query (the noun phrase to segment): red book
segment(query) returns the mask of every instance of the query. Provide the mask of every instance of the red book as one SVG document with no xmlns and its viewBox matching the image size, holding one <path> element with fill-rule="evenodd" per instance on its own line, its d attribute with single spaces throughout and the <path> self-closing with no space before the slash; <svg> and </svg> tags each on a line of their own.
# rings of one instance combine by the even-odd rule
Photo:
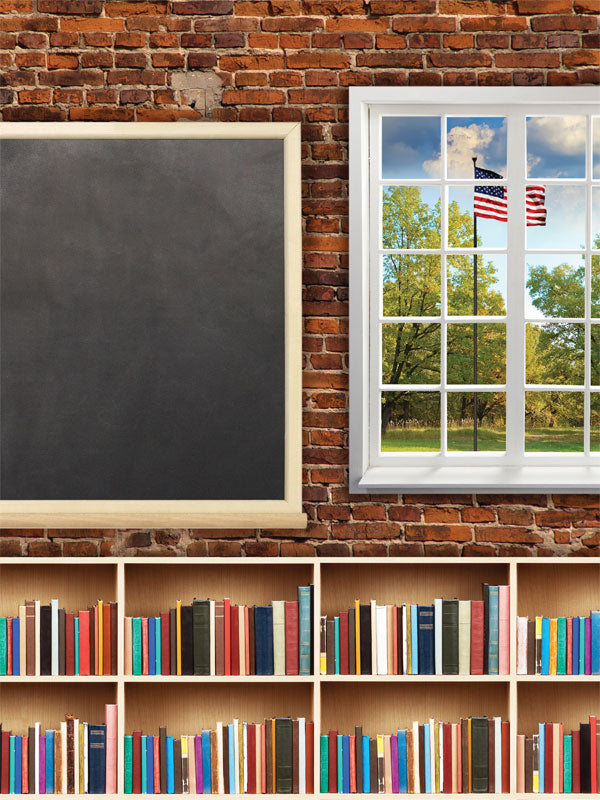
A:
<svg viewBox="0 0 600 800">
<path fill-rule="evenodd" d="M 247 749 L 248 753 L 247 766 L 247 780 L 248 784 L 247 793 L 252 794 L 261 793 L 257 792 L 256 781 L 256 724 L 247 724 Z"/>
<path fill-rule="evenodd" d="M 98 617 L 98 605 L 93 606 L 94 628 L 94 674 L 99 676 L 99 667 L 98 663 L 99 655 L 99 633 L 98 626 L 99 622 Z"/>
<path fill-rule="evenodd" d="M 545 759 L 544 768 L 545 772 L 544 791 L 547 793 L 553 793 L 553 723 L 545 723 Z"/>
<path fill-rule="evenodd" d="M 501 724 L 501 743 L 502 765 L 502 793 L 508 793 L 510 788 L 510 723 L 504 720 Z M 542 758 L 543 754 L 540 754 L 540 758 Z"/>
<path fill-rule="evenodd" d="M 89 638 L 90 612 L 87 610 L 79 610 L 79 675 L 90 675 L 90 657 Z"/>
<path fill-rule="evenodd" d="M 142 675 L 149 675 L 149 641 L 148 618 L 142 618 Z"/>
<path fill-rule="evenodd" d="M 563 794 L 563 781 L 564 777 L 563 770 L 563 752 L 564 734 L 563 725 L 561 722 L 559 725 L 559 789 L 559 793 Z"/>
<path fill-rule="evenodd" d="M 161 623 L 161 675 L 170 675 L 170 617 L 169 612 L 160 613 Z"/>
<path fill-rule="evenodd" d="M 597 783 L 597 716 L 589 716 L 590 732 L 590 746 L 591 768 L 591 794 L 598 792 Z"/>
<path fill-rule="evenodd" d="M 29 793 L 29 779 L 28 756 L 28 736 L 23 736 L 22 739 L 22 793 L 25 794 Z"/>
<path fill-rule="evenodd" d="M 573 652 L 572 648 L 573 646 L 572 642 L 573 634 L 573 621 L 572 617 L 568 617 L 566 621 L 567 627 L 567 649 L 566 660 L 567 658 L 566 673 L 568 675 L 572 674 L 572 664 Z"/>
<path fill-rule="evenodd" d="M 311 795 L 314 791 L 314 722 L 306 722 L 305 741 L 306 769 L 306 793 Z"/>
<path fill-rule="evenodd" d="M 345 675 L 349 673 L 349 654 L 348 649 L 349 645 L 348 640 L 348 611 L 340 612 L 339 619 L 340 658 L 340 673 Z"/>
<path fill-rule="evenodd" d="M 110 604 L 108 602 L 103 604 L 103 675 L 111 675 L 111 619 L 112 613 Z"/>
<path fill-rule="evenodd" d="M 3 794 L 9 794 L 9 781 L 10 759 L 10 731 L 2 731 L 1 735 L 0 756 L 0 792 Z"/>
<path fill-rule="evenodd" d="M 13 640 L 12 633 L 12 618 L 8 616 L 6 620 L 7 628 L 7 675 L 12 675 L 12 644 Z"/>
<path fill-rule="evenodd" d="M 355 740 L 355 735 L 349 735 L 349 769 L 350 789 L 350 793 L 356 793 L 356 763 Z"/>
<path fill-rule="evenodd" d="M 65 675 L 74 675 L 74 613 L 66 612 L 65 615 Z"/>
<path fill-rule="evenodd" d="M 141 731 L 133 731 L 132 752 L 132 785 L 133 793 L 137 794 L 141 793 Z"/>
<path fill-rule="evenodd" d="M 152 736 L 153 742 L 153 769 L 154 791 L 155 795 L 160 793 L 160 763 L 159 740 L 159 736 Z"/>
<path fill-rule="evenodd" d="M 483 674 L 484 646 L 484 601 L 471 601 L 471 650 L 470 654 L 471 674 L 479 675 Z"/>
<path fill-rule="evenodd" d="M 331 793 L 337 793 L 337 730 L 329 730 L 328 753 L 328 791 Z"/>
<path fill-rule="evenodd" d="M 572 741 L 572 792 L 573 794 L 581 792 L 580 791 L 580 732 L 578 728 L 578 730 L 571 731 Z"/>
<path fill-rule="evenodd" d="M 393 605 L 392 608 L 392 641 L 393 663 L 393 674 L 399 674 L 398 663 L 398 627 L 397 623 L 398 619 L 398 607 Z"/>
<path fill-rule="evenodd" d="M 224 598 L 224 675 L 231 675 L 231 643 L 230 638 L 231 606 L 229 598 Z"/>
<path fill-rule="evenodd" d="M 299 675 L 299 606 L 298 601 L 287 601 L 284 603 L 285 617 L 285 663 L 286 675 Z M 347 630 L 346 632 L 346 643 L 347 641 Z"/>
<path fill-rule="evenodd" d="M 239 665 L 239 606 L 230 605 L 230 675 L 240 675 Z"/>
<path fill-rule="evenodd" d="M 443 767 L 444 771 L 443 778 L 443 787 L 442 791 L 445 793 L 452 793 L 452 723 L 443 723 Z"/>
</svg>

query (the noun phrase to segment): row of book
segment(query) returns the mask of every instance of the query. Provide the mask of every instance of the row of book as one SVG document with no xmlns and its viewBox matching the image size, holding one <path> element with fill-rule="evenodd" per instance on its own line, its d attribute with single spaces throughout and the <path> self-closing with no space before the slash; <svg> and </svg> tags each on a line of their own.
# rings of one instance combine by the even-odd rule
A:
<svg viewBox="0 0 600 800">
<path fill-rule="evenodd" d="M 510 599 L 509 586 L 493 586 L 483 584 L 483 601 L 435 599 L 432 605 L 403 604 L 399 605 L 377 605 L 373 599 L 368 605 L 356 600 L 354 607 L 331 618 L 322 616 L 320 620 L 320 674 L 372 674 L 387 675 L 410 674 L 494 674 L 505 675 L 509 673 L 510 652 L 509 639 Z"/>
<path fill-rule="evenodd" d="M 517 617 L 517 674 L 562 675 L 581 675 L 600 674 L 600 611 L 592 611 L 588 617 L 565 617 L 551 618 L 538 616 L 534 618 Z"/>
<path fill-rule="evenodd" d="M 100 725 L 77 720 L 73 715 L 67 715 L 58 729 L 41 731 L 39 722 L 28 728 L 27 735 L 17 735 L 0 727 L 1 733 L 0 762 L 0 794 L 92 794 L 117 793 L 117 705 L 107 704 L 105 708 L 105 722 Z"/>
<path fill-rule="evenodd" d="M 18 615 L 13 617 L 0 617 L 0 675 L 117 675 L 117 603 L 100 601 L 89 609 L 70 612 L 58 607 L 58 599 L 52 599 L 49 604 L 42 604 L 39 600 L 27 601 L 19 607 Z"/>
<path fill-rule="evenodd" d="M 144 675 L 312 675 L 313 605 L 313 586 L 298 586 L 298 600 L 290 601 L 275 601 L 265 606 L 232 605 L 229 599 L 219 600 L 194 600 L 191 605 L 185 605 L 178 601 L 175 608 L 154 617 L 125 617 L 124 647 L 125 657 L 125 674 Z"/>
<path fill-rule="evenodd" d="M 398 730 L 395 734 L 384 734 L 371 737 L 362 734 L 362 726 L 356 726 L 353 734 L 340 734 L 334 730 L 320 736 L 320 792 L 325 793 L 452 793 L 491 792 L 500 793 L 509 791 L 509 723 L 498 718 L 470 717 L 455 723 L 438 722 L 432 719 L 422 725 L 414 721 L 411 728 Z"/>
<path fill-rule="evenodd" d="M 124 793 L 224 794 L 269 794 L 280 793 L 309 794 L 314 791 L 314 724 L 303 718 L 272 718 L 260 723 L 241 722 L 235 718 L 231 724 L 218 722 L 215 729 L 178 738 L 168 735 L 165 727 L 160 727 L 158 735 L 143 735 L 140 730 L 124 737 Z"/>
<path fill-rule="evenodd" d="M 594 794 L 600 791 L 600 727 L 595 716 L 590 716 L 588 722 L 580 724 L 579 729 L 566 734 L 561 723 L 539 723 L 538 733 L 530 737 L 517 735 L 517 792 Z"/>
</svg>

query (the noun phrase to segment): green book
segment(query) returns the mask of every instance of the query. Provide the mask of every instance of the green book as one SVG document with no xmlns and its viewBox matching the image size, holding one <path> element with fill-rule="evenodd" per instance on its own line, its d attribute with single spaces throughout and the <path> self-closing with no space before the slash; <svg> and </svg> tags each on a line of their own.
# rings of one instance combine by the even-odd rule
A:
<svg viewBox="0 0 600 800">
<path fill-rule="evenodd" d="M 559 617 L 557 621 L 557 674 L 562 675 L 566 675 L 566 659 L 567 643 L 566 641 L 567 637 L 566 632 L 567 628 L 566 621 L 566 617 Z"/>
<path fill-rule="evenodd" d="M 488 731 L 489 723 L 487 718 L 471 717 L 471 759 L 472 781 L 472 789 L 473 793 L 488 792 Z"/>
<path fill-rule="evenodd" d="M 563 793 L 572 793 L 572 735 L 564 735 L 563 740 Z"/>
<path fill-rule="evenodd" d="M 15 765 L 16 743 L 16 735 L 10 735 L 9 742 L 9 793 L 14 795 L 15 791 Z"/>
<path fill-rule="evenodd" d="M 7 619 L 3 616 L 0 620 L 0 675 L 7 675 Z"/>
<path fill-rule="evenodd" d="M 293 727 L 291 718 L 275 718 L 275 762 L 276 793 L 291 793 L 293 786 Z M 243 762 L 243 747 L 240 747 L 240 762 Z"/>
<path fill-rule="evenodd" d="M 337 789 L 338 793 L 343 793 L 343 753 L 342 751 L 343 735 L 339 734 L 337 736 Z"/>
<path fill-rule="evenodd" d="M 156 666 L 155 671 L 156 675 L 161 675 L 162 656 L 161 649 L 161 620 L 160 616 L 155 617 L 155 644 Z"/>
<path fill-rule="evenodd" d="M 124 740 L 124 792 L 128 794 L 132 794 L 132 743 L 133 737 L 130 735 L 125 735 Z"/>
<path fill-rule="evenodd" d="M 579 675 L 585 675 L 585 617 L 580 617 L 579 622 L 580 627 L 579 630 Z"/>
<path fill-rule="evenodd" d="M 334 674 L 339 675 L 340 673 L 340 622 L 339 617 L 334 617 Z"/>
<path fill-rule="evenodd" d="M 133 675 L 142 675 L 142 622 L 141 617 L 134 617 L 132 620 L 132 671 Z"/>
<path fill-rule="evenodd" d="M 147 737 L 143 735 L 141 737 L 141 782 L 142 792 L 145 793 L 147 792 L 147 758 L 146 741 Z"/>
<path fill-rule="evenodd" d="M 328 793 L 328 736 L 321 734 L 320 739 L 320 793 Z"/>
</svg>

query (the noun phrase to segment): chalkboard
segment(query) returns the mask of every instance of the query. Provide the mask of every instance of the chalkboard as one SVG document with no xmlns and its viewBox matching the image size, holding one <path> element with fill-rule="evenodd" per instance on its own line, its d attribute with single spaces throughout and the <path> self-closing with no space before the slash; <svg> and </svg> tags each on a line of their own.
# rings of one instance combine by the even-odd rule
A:
<svg viewBox="0 0 600 800">
<path fill-rule="evenodd" d="M 115 525 L 125 524 L 122 508 L 145 519 L 152 512 L 181 514 L 196 524 L 218 524 L 220 511 L 228 526 L 235 511 L 240 525 L 281 524 L 278 514 L 301 516 L 299 502 L 293 509 L 289 495 L 291 462 L 287 439 L 286 405 L 299 399 L 286 395 L 286 379 L 296 355 L 289 347 L 289 293 L 298 290 L 289 239 L 295 232 L 291 213 L 298 211 L 288 175 L 290 138 L 298 126 L 185 124 L 109 126 L 120 135 L 100 136 L 94 123 L 81 125 L 67 138 L 54 133 L 74 126 L 36 126 L 44 137 L 18 137 L 4 131 L 0 147 L 0 492 L 2 514 L 60 511 L 79 527 L 102 513 Z"/>
</svg>

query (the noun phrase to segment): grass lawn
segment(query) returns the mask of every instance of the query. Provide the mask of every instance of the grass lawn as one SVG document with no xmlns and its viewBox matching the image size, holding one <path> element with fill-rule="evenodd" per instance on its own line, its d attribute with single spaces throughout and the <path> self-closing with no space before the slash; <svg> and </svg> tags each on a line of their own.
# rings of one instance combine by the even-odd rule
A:
<svg viewBox="0 0 600 800">
<path fill-rule="evenodd" d="M 542 452 L 583 452 L 584 448 L 583 428 L 535 428 L 530 430 L 526 430 L 525 439 L 525 449 L 527 453 Z"/>
<path fill-rule="evenodd" d="M 583 451 L 583 432 L 581 428 L 569 429 L 546 429 L 540 428 L 526 431 L 526 452 L 576 452 Z M 434 452 L 440 449 L 440 430 L 421 428 L 402 429 L 389 429 L 382 440 L 382 452 Z M 478 428 L 478 450 L 483 451 L 503 451 L 505 447 L 505 434 L 503 430 L 484 428 Z M 472 429 L 461 427 L 459 428 L 448 428 L 448 450 L 456 452 L 460 451 L 467 452 L 472 451 L 473 435 Z M 600 443 L 592 440 L 592 450 L 600 450 Z"/>
</svg>

